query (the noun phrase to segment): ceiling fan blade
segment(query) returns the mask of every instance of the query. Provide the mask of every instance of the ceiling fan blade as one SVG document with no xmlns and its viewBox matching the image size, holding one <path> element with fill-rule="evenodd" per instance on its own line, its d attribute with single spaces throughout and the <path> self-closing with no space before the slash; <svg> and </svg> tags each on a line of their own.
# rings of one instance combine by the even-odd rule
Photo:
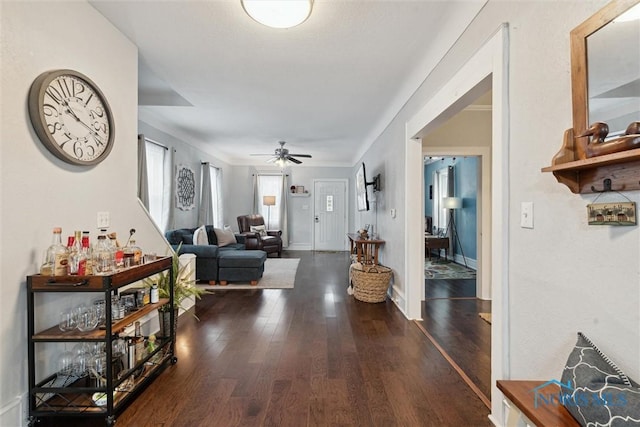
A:
<svg viewBox="0 0 640 427">
<path fill-rule="evenodd" d="M 290 156 L 287 156 L 286 159 L 296 164 L 300 164 L 302 163 L 301 161 Z"/>
<path fill-rule="evenodd" d="M 288 155 L 292 156 L 307 158 L 312 158 L 312 156 L 308 154 L 290 154 Z"/>
<path fill-rule="evenodd" d="M 275 154 L 271 153 L 269 154 L 250 154 L 250 156 L 272 156 Z"/>
<path fill-rule="evenodd" d="M 265 161 L 268 163 L 273 163 L 277 161 L 278 159 L 277 157 L 273 157 Z"/>
</svg>

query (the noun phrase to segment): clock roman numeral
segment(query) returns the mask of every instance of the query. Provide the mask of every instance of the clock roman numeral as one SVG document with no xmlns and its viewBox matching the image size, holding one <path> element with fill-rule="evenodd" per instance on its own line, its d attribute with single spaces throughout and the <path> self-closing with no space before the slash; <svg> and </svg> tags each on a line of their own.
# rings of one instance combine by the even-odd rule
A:
<svg viewBox="0 0 640 427">
<path fill-rule="evenodd" d="M 58 104 L 61 104 L 63 100 L 63 96 L 62 95 L 55 87 L 51 86 L 50 86 L 45 90 L 45 95 L 48 95 L 52 100 Z"/>
<path fill-rule="evenodd" d="M 69 82 L 64 78 L 58 78 L 57 81 L 61 91 L 62 95 L 66 98 L 68 98 L 74 96 L 75 90 L 73 82 L 71 82 L 71 89 L 69 86 Z"/>
</svg>

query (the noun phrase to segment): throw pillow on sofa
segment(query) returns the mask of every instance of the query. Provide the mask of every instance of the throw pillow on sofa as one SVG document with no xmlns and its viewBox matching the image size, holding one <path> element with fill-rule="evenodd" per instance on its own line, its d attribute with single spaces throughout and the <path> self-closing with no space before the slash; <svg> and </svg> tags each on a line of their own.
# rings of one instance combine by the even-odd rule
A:
<svg viewBox="0 0 640 427">
<path fill-rule="evenodd" d="M 564 386 L 562 403 L 578 422 L 583 426 L 613 427 L 618 426 L 640 426 L 640 385 L 634 382 L 623 372 L 582 333 L 578 333 L 578 340 L 570 354 L 563 372 L 561 381 Z"/>
<path fill-rule="evenodd" d="M 196 245 L 207 245 L 209 244 L 207 235 L 206 230 L 204 225 L 201 226 L 194 231 L 193 240 L 193 244 Z"/>
<path fill-rule="evenodd" d="M 261 225 L 257 226 L 250 226 L 250 231 L 259 233 L 260 236 L 266 236 L 267 234 L 265 225 Z"/>
<path fill-rule="evenodd" d="M 222 247 L 231 245 L 237 243 L 234 233 L 230 227 L 225 227 L 224 229 L 214 228 L 215 233 L 218 241 L 218 246 Z"/>
</svg>

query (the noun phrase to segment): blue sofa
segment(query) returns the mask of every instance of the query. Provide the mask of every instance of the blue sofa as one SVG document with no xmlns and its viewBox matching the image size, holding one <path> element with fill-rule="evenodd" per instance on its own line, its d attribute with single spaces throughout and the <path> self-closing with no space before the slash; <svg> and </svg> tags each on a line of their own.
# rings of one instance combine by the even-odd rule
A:
<svg viewBox="0 0 640 427">
<path fill-rule="evenodd" d="M 205 226 L 209 245 L 193 245 L 193 234 L 197 228 L 185 228 L 165 231 L 165 237 L 172 247 L 179 254 L 188 253 L 196 255 L 196 279 L 200 281 L 208 281 L 211 285 L 219 281 L 224 285 L 229 281 L 249 281 L 253 284 L 257 284 L 257 280 L 262 276 L 266 255 L 265 251 L 245 251 L 245 237 L 239 234 L 235 235 L 237 243 L 222 247 L 218 246 L 218 241 L 213 226 Z"/>
</svg>

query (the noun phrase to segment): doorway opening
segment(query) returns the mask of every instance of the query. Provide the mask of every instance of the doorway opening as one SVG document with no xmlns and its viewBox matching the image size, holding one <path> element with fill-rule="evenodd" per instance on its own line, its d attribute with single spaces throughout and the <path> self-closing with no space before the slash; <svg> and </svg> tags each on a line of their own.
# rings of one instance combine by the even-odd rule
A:
<svg viewBox="0 0 640 427">
<path fill-rule="evenodd" d="M 509 276 L 508 255 L 509 227 L 508 211 L 509 165 L 508 154 L 509 138 L 508 91 L 508 26 L 502 25 L 491 38 L 479 48 L 450 80 L 428 100 L 424 106 L 406 123 L 405 174 L 407 207 L 405 229 L 405 241 L 406 293 L 399 296 L 408 318 L 421 319 L 421 299 L 424 295 L 424 237 L 414 231 L 420 227 L 424 227 L 424 211 L 419 204 L 423 199 L 410 201 L 411 194 L 424 189 L 422 155 L 435 155 L 439 152 L 450 155 L 478 155 L 481 159 L 480 164 L 482 180 L 479 188 L 482 194 L 478 208 L 481 218 L 477 275 L 481 298 L 486 291 L 492 306 L 491 341 L 491 399 L 489 403 L 491 410 L 490 418 L 495 425 L 504 424 L 500 392 L 495 385 L 497 379 L 509 378 L 509 355 L 508 280 Z M 473 146 L 473 132 L 468 132 L 467 145 L 452 147 L 446 144 L 447 138 L 438 146 L 429 146 L 426 153 L 421 140 L 490 89 L 491 93 L 491 146 Z"/>
</svg>

